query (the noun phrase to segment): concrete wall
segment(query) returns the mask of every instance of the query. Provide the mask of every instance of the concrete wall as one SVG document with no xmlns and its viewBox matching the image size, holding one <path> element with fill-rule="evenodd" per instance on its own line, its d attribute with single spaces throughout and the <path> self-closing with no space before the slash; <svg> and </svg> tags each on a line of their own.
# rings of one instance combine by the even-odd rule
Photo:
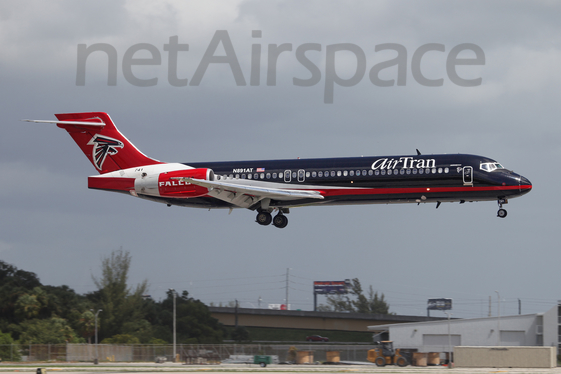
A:
<svg viewBox="0 0 561 374">
<path fill-rule="evenodd" d="M 551 368 L 556 367 L 556 351 L 555 347 L 475 347 L 463 346 L 454 348 L 454 363 L 455 367 L 470 368 L 483 367 L 506 368 Z"/>
<path fill-rule="evenodd" d="M 543 346 L 558 346 L 558 328 L 559 324 L 558 319 L 558 307 L 556 306 L 543 314 L 542 320 L 543 322 Z"/>
</svg>

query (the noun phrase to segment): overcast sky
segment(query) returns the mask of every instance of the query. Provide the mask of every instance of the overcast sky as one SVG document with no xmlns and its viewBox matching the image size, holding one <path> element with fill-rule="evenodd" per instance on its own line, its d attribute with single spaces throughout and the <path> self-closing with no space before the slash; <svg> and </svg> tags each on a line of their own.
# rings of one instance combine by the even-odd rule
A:
<svg viewBox="0 0 561 374">
<path fill-rule="evenodd" d="M 132 253 L 131 286 L 148 278 L 151 296 L 160 300 L 168 289 L 185 290 L 207 304 L 238 300 L 244 308 L 285 302 L 287 267 L 289 271 L 289 302 L 293 309 L 313 309 L 312 281 L 354 278 L 384 294 L 393 313 L 425 316 L 427 298 L 453 297 L 455 317 L 483 317 L 489 313 L 489 296 L 496 316 L 498 290 L 503 315 L 518 314 L 518 298 L 524 314 L 547 311 L 559 300 L 559 269 L 558 160 L 560 160 L 561 4 L 555 1 L 514 2 L 510 1 L 226 1 L 55 1 L 3 0 L 0 4 L 0 92 L 3 134 L 0 138 L 0 259 L 24 270 L 35 272 L 44 285 L 68 285 L 81 294 L 95 290 L 91 275 L 99 276 L 101 259 L 120 247 Z M 121 131 L 144 153 L 161 161 L 180 162 L 415 154 L 416 147 L 423 153 L 471 153 L 493 158 L 530 179 L 534 187 L 529 195 L 509 201 L 507 219 L 496 218 L 496 202 L 465 204 L 384 205 L 292 208 L 287 229 L 257 226 L 254 211 L 203 210 L 171 207 L 118 194 L 87 189 L 87 177 L 97 172 L 66 133 L 54 125 L 19 122 L 23 119 L 55 119 L 54 113 L 101 111 L 109 113 Z M 397 57 L 396 50 L 375 49 L 390 42 L 406 50 L 405 84 L 382 87 L 371 82 L 372 68 Z M 477 46 L 484 55 L 484 63 L 456 66 L 456 75 L 481 84 L 469 88 L 454 83 L 446 66 L 452 48 L 467 43 Z M 99 43 L 115 48 L 117 56 L 116 84 L 111 86 L 107 55 L 98 51 L 87 56 L 83 85 L 78 82 L 79 45 L 91 46 Z M 424 78 L 443 83 L 432 88 L 414 78 L 412 67 L 416 50 L 434 42 L 444 48 L 425 52 L 419 66 Z M 153 86 L 141 87 L 128 77 L 126 59 L 138 43 L 143 43 L 133 57 L 151 64 L 128 66 L 136 80 L 158 79 Z M 361 76 L 356 53 L 341 50 L 330 60 L 328 51 L 342 44 L 364 53 L 365 71 Z M 398 80 L 397 65 L 379 70 L 379 80 Z M 315 48 L 305 51 L 309 69 L 297 57 L 297 48 L 308 43 Z M 211 43 L 226 34 L 235 56 L 226 50 L 224 36 L 214 52 Z M 173 60 L 168 46 L 175 36 L 181 49 Z M 475 50 L 464 50 L 457 58 L 476 60 Z M 228 64 L 204 57 L 207 50 L 228 60 Z M 261 49 L 259 68 L 252 64 L 252 52 Z M 286 51 L 270 60 L 271 52 L 285 44 Z M 333 103 L 326 103 L 326 91 L 333 86 Z M 308 87 L 296 85 L 294 79 L 311 81 Z M 199 85 L 191 85 L 204 65 Z M 187 79 L 188 84 L 171 84 L 176 80 Z M 241 75 L 235 72 L 234 62 L 239 63 Z"/>
</svg>

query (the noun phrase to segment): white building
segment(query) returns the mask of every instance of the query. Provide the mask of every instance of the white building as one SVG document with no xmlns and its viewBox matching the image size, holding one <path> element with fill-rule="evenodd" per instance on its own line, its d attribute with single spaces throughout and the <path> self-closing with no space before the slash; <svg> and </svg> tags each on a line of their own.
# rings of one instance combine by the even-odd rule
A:
<svg viewBox="0 0 561 374">
<path fill-rule="evenodd" d="M 367 327 L 375 334 L 375 340 L 382 340 L 376 338 L 376 334 L 389 333 L 389 340 L 393 340 L 395 348 L 403 348 L 416 349 L 420 352 L 448 352 L 451 346 L 552 346 L 558 347 L 558 353 L 561 346 L 558 331 L 561 331 L 561 326 L 559 318 L 561 309 L 561 304 L 544 313 L 471 319 L 456 319 L 437 321 L 379 325 Z"/>
</svg>

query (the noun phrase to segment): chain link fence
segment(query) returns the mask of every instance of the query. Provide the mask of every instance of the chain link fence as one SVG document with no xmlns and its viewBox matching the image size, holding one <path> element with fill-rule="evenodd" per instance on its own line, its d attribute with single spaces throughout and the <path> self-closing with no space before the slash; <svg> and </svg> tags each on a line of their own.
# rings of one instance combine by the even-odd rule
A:
<svg viewBox="0 0 561 374">
<path fill-rule="evenodd" d="M 30 345 L 0 345 L 3 361 L 25 361 L 32 362 L 39 361 L 46 362 L 50 361 L 57 362 L 92 362 L 97 358 L 99 362 L 162 362 L 174 360 L 173 345 L 133 345 L 83 344 L 32 344 Z M 189 364 L 216 364 L 233 356 L 242 356 L 265 355 L 278 356 L 280 362 L 294 361 L 294 352 L 308 351 L 314 362 L 323 362 L 327 360 L 328 352 L 338 352 L 341 361 L 367 361 L 367 352 L 374 346 L 364 345 L 342 345 L 322 343 L 318 344 L 180 344 L 176 345 L 177 360 Z"/>
</svg>

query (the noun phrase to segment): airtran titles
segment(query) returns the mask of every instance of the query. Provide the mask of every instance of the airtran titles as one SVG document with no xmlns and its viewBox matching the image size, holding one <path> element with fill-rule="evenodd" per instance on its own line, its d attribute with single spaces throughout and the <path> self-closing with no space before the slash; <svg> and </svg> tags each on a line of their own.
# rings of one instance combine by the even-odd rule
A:
<svg viewBox="0 0 561 374">
<path fill-rule="evenodd" d="M 413 168 L 431 168 L 435 167 L 435 159 L 419 159 L 412 157 L 400 157 L 399 159 L 389 158 L 382 158 L 377 160 L 372 164 L 371 168 L 374 170 L 388 170 L 397 168 L 397 167 L 406 169 Z"/>
</svg>

